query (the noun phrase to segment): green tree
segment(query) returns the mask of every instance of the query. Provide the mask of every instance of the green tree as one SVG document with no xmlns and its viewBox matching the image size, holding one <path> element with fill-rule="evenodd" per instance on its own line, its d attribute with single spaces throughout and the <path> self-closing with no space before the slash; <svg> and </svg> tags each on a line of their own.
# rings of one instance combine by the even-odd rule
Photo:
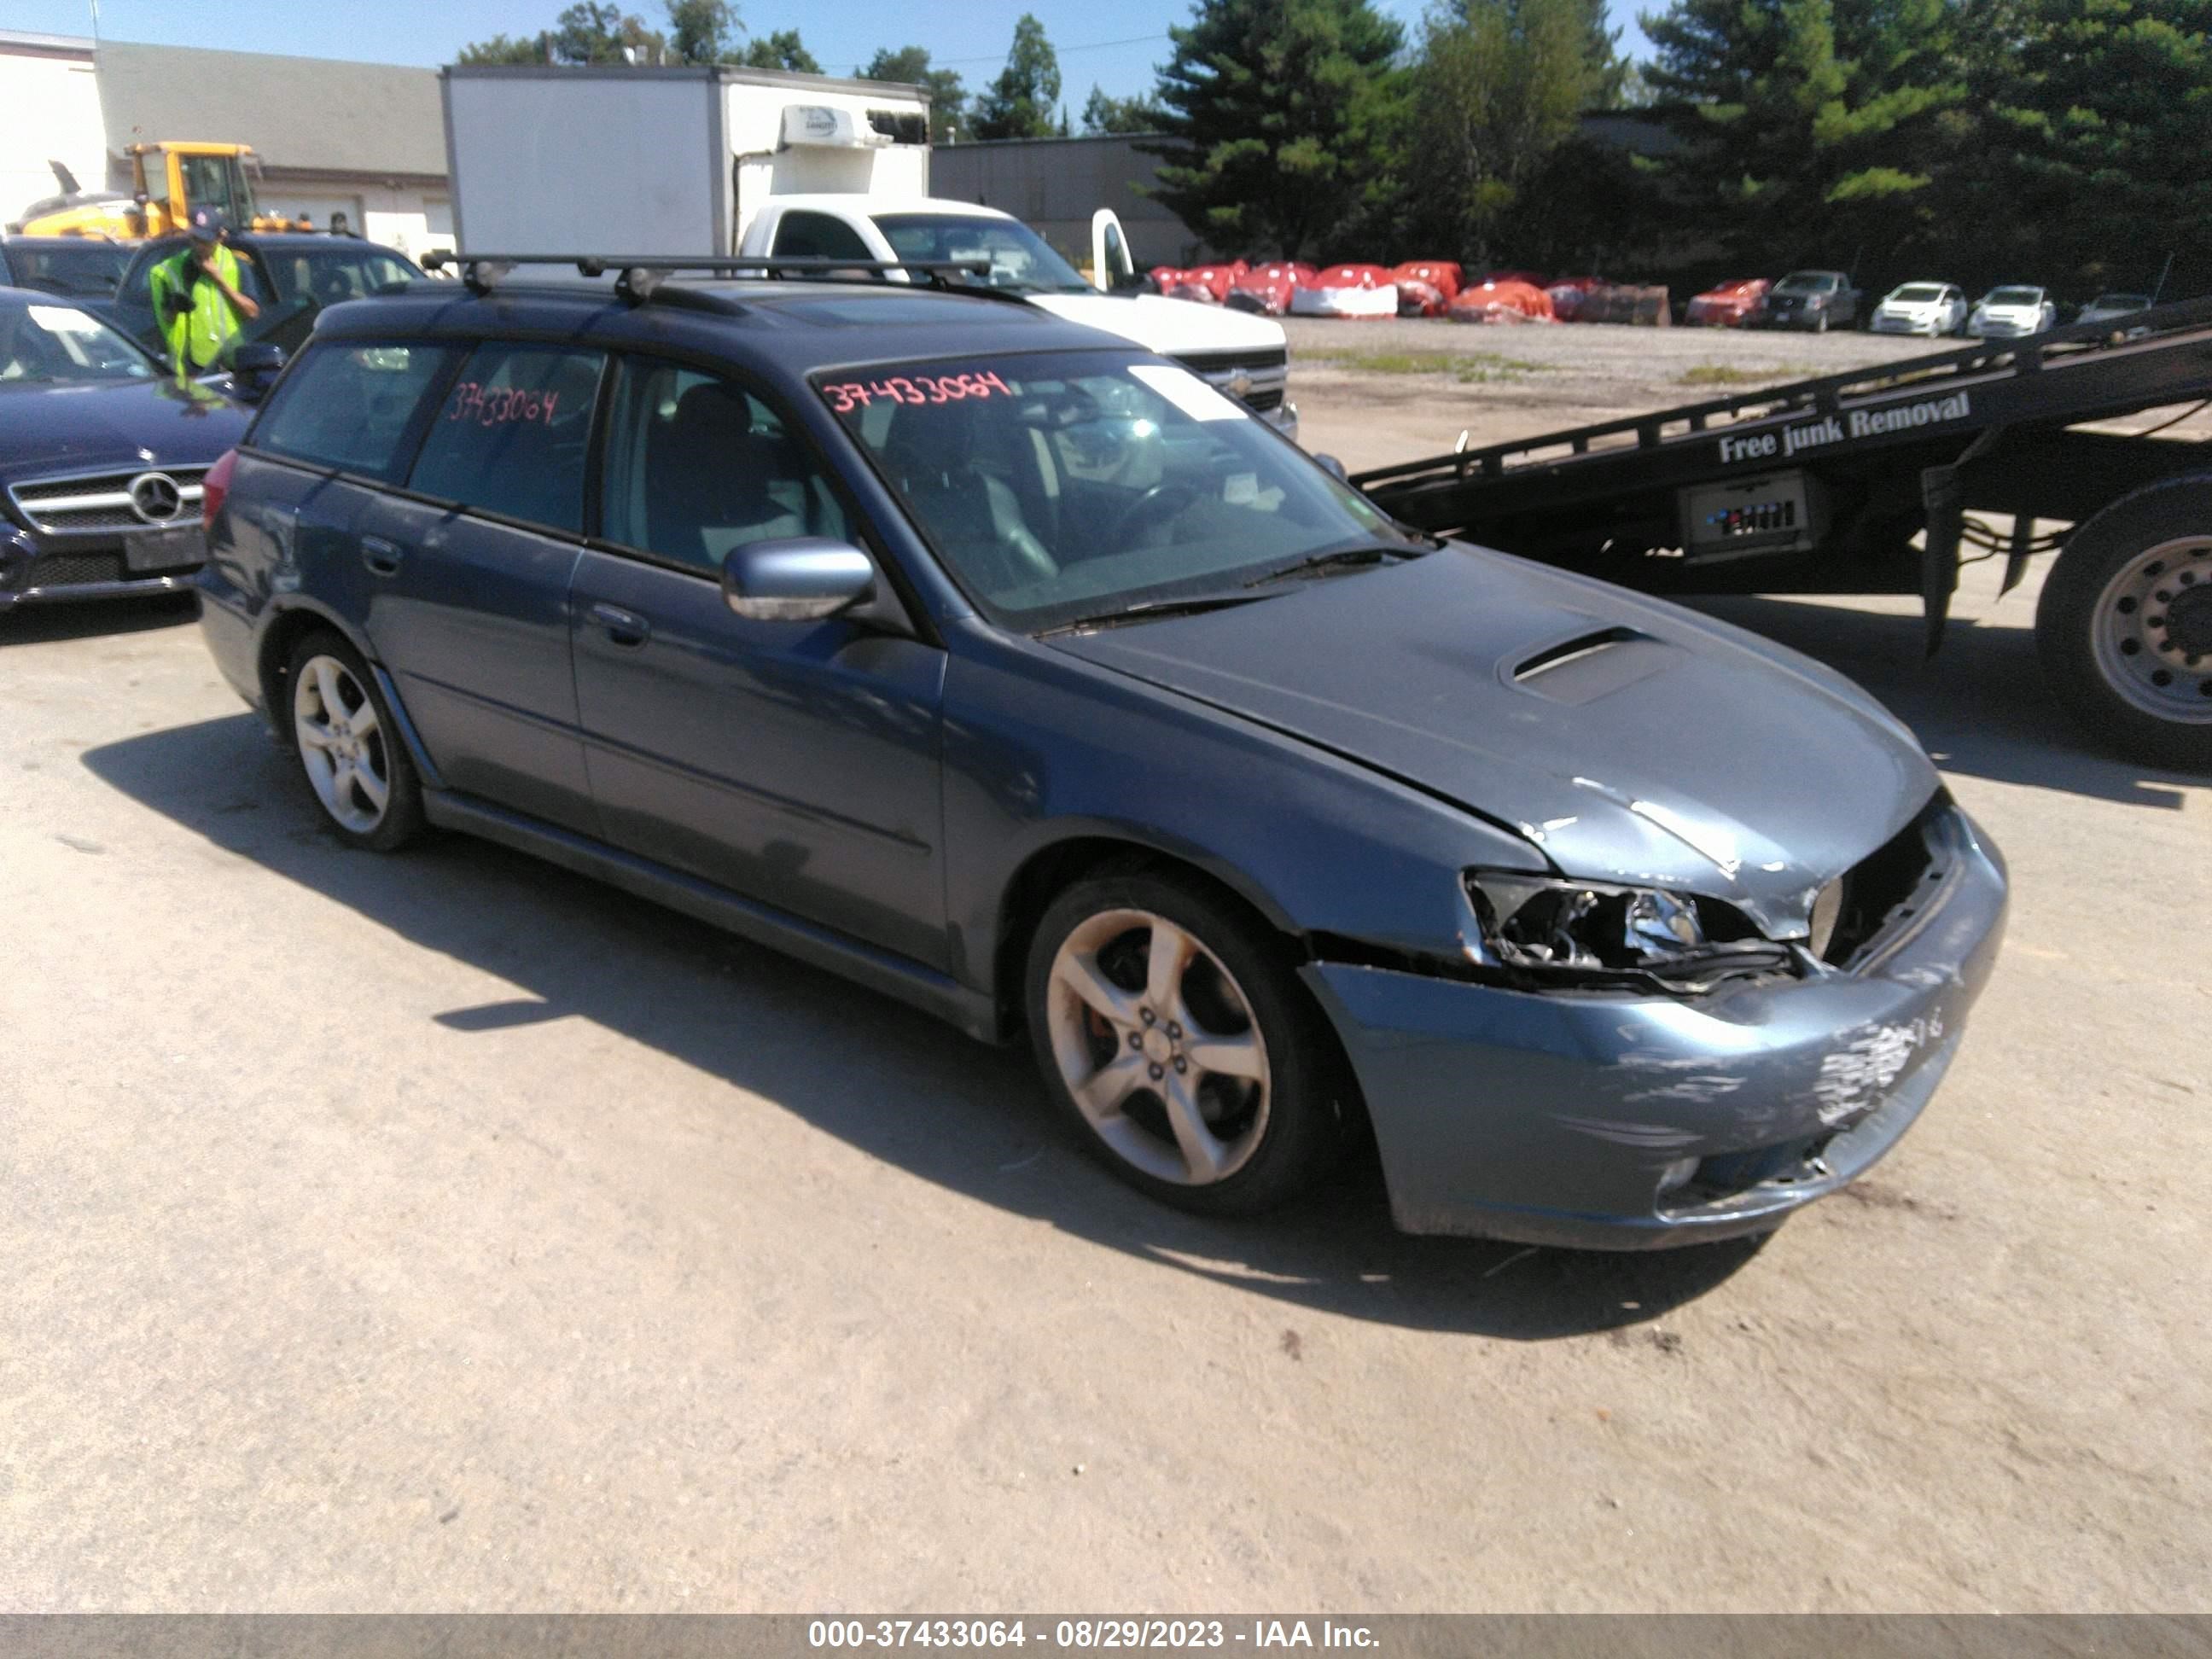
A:
<svg viewBox="0 0 2212 1659">
<path fill-rule="evenodd" d="M 968 97 L 961 76 L 953 70 L 932 68 L 930 54 L 926 48 L 910 46 L 898 49 L 879 49 L 860 73 L 862 77 L 920 86 L 927 89 L 931 97 L 930 132 L 932 143 L 951 142 L 960 126 Z"/>
<path fill-rule="evenodd" d="M 1576 133 L 1582 113 L 1601 98 L 1613 70 L 1611 40 L 1591 30 L 1589 0 L 1447 0 L 1425 19 L 1421 54 L 1412 73 L 1407 174 L 1412 192 L 1407 218 L 1433 241 L 1483 265 L 1492 262 L 1493 235 L 1553 151 Z"/>
<path fill-rule="evenodd" d="M 1990 234 L 1996 204 L 2008 199 L 2015 219 L 2034 228 L 2038 264 L 2018 267 L 2085 290 L 2108 286 L 2150 289 L 2169 252 L 2179 251 L 2179 292 L 2199 291 L 2212 273 L 2212 0 L 2027 0 L 2014 15 L 2018 47 L 1997 58 L 1984 157 L 2002 157 L 1988 179 L 1994 198 L 1961 210 Z"/>
<path fill-rule="evenodd" d="M 1153 193 L 1202 240 L 1224 250 L 1300 257 L 1346 234 L 1389 200 L 1395 189 L 1389 143 L 1399 87 L 1391 66 L 1404 41 L 1401 28 L 1365 0 L 1194 0 L 1192 21 L 1170 31 L 1174 51 L 1160 75 L 1164 143 L 1140 147 L 1163 157 Z"/>
<path fill-rule="evenodd" d="M 501 33 L 484 41 L 465 45 L 455 56 L 457 63 L 465 65 L 522 65 L 547 64 L 552 61 L 550 39 L 544 33 L 515 39 Z"/>
<path fill-rule="evenodd" d="M 665 0 L 669 23 L 669 55 L 677 61 L 687 64 L 713 64 L 729 61 L 740 23 L 738 9 L 726 0 Z"/>
<path fill-rule="evenodd" d="M 1062 85 L 1055 54 L 1038 18 L 1026 12 L 1018 21 L 1006 66 L 977 98 L 973 128 L 977 139 L 1031 138 L 1053 136 L 1056 131 L 1054 112 Z"/>
<path fill-rule="evenodd" d="M 823 73 L 821 64 L 805 46 L 797 30 L 786 28 L 764 36 L 757 36 L 750 41 L 737 61 L 748 67 L 816 74 Z"/>
<path fill-rule="evenodd" d="M 1082 112 L 1082 129 L 1087 134 L 1146 134 L 1159 131 L 1167 112 L 1151 96 L 1141 94 L 1123 98 L 1110 97 L 1094 84 Z"/>
<path fill-rule="evenodd" d="M 1938 217 L 1936 166 L 1953 141 L 1944 118 L 1962 109 L 1967 98 L 1957 0 L 1675 0 L 1665 13 L 1641 19 L 1658 52 L 1644 77 L 1656 98 L 1686 108 L 1680 122 L 1684 144 L 1666 169 L 1680 205 L 1738 255 L 1767 267 L 1798 263 L 1841 264 L 1863 248 L 1878 267 L 1928 237 Z"/>
<path fill-rule="evenodd" d="M 665 37 L 647 27 L 640 17 L 599 0 L 580 0 L 558 14 L 553 30 L 533 39 L 513 40 L 502 34 L 485 42 L 465 46 L 456 57 L 463 64 L 507 64 L 546 63 L 570 65 L 661 62 L 667 52 Z"/>
</svg>

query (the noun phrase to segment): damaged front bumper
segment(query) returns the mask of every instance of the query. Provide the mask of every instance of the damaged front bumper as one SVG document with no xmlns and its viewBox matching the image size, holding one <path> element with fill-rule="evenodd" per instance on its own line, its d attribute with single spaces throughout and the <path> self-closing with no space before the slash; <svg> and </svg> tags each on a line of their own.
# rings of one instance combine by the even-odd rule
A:
<svg viewBox="0 0 2212 1659">
<path fill-rule="evenodd" d="M 1473 1235 L 1568 1247 L 1638 1249 L 1703 1242 L 1771 1230 L 1796 1209 L 1850 1180 L 1885 1154 L 1921 1112 L 1956 1052 L 1967 1014 L 1993 966 L 2003 931 L 2008 884 L 2001 857 L 1960 813 L 1954 855 L 1928 900 L 1888 929 L 1849 971 L 1688 996 L 1531 993 L 1392 968 L 1318 961 L 1301 971 L 1340 1033 L 1373 1121 L 1396 1223 L 1407 1232 Z"/>
</svg>

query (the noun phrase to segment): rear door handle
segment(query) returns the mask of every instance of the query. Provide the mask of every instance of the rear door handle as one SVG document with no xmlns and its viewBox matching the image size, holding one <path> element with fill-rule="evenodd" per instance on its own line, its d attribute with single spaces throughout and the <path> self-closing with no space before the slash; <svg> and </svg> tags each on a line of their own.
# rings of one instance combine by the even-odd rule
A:
<svg viewBox="0 0 2212 1659">
<path fill-rule="evenodd" d="M 365 536 L 361 538 L 361 549 L 364 563 L 374 574 L 389 576 L 398 574 L 404 556 L 402 550 L 397 544 L 379 537 Z"/>
<path fill-rule="evenodd" d="M 600 602 L 589 605 L 588 613 L 592 621 L 605 631 L 611 642 L 618 646 L 634 647 L 643 645 L 651 635 L 651 625 L 644 617 L 614 605 Z"/>
</svg>

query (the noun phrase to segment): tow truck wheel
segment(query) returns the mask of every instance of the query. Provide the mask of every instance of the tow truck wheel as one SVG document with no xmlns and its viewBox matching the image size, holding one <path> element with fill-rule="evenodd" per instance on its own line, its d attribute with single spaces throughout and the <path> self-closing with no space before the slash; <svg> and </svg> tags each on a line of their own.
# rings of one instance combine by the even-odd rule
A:
<svg viewBox="0 0 2212 1659">
<path fill-rule="evenodd" d="M 2212 475 L 2197 475 L 2149 485 L 2107 507 L 2075 532 L 2043 588 L 2035 621 L 2039 651 L 2056 696 L 2094 736 L 2136 758 L 2164 766 L 2212 771 Z"/>
</svg>

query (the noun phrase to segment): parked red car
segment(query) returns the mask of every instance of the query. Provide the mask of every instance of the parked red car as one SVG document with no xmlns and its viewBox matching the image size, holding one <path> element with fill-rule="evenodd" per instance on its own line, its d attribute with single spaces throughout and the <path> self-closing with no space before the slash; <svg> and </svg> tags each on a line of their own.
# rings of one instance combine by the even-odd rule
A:
<svg viewBox="0 0 2212 1659">
<path fill-rule="evenodd" d="M 1761 306 L 1771 284 L 1771 279 L 1756 278 L 1726 281 L 1693 297 L 1688 303 L 1685 320 L 1691 325 L 1723 327 L 1740 326 Z"/>
</svg>

